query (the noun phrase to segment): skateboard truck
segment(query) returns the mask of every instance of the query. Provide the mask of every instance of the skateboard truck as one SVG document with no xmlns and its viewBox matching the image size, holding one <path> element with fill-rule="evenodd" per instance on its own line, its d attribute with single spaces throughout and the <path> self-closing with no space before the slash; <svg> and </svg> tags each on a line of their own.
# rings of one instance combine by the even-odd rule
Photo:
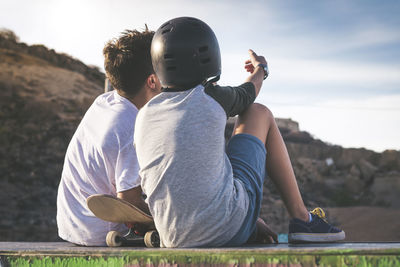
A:
<svg viewBox="0 0 400 267">
<path fill-rule="evenodd" d="M 128 234 L 124 235 L 117 231 L 111 231 L 107 233 L 106 240 L 107 246 L 111 247 L 128 246 L 140 246 L 144 244 L 147 247 L 151 248 L 160 247 L 160 241 L 158 232 L 156 230 L 152 230 L 147 232 L 143 235 L 138 234 L 133 228 L 129 228 Z"/>
</svg>

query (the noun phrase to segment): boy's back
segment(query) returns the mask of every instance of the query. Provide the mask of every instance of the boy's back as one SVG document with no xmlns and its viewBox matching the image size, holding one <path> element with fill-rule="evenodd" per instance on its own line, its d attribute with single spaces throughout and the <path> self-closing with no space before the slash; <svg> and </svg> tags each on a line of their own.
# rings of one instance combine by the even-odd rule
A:
<svg viewBox="0 0 400 267">
<path fill-rule="evenodd" d="M 248 196 L 241 182 L 232 178 L 232 168 L 225 151 L 224 131 L 227 113 L 219 103 L 206 93 L 204 87 L 200 85 L 187 91 L 171 92 L 164 92 L 154 98 L 140 110 L 136 123 L 135 141 L 142 180 L 142 187 L 145 194 L 161 238 L 161 246 L 169 247 L 220 246 L 229 241 L 238 231 L 246 215 L 248 206 Z"/>
<path fill-rule="evenodd" d="M 115 90 L 101 95 L 97 98 L 86 113 L 74 135 L 68 147 L 64 163 L 62 175 L 58 191 L 57 204 L 57 221 L 60 237 L 70 242 L 81 245 L 99 246 L 104 245 L 107 232 L 111 230 L 126 231 L 127 227 L 122 224 L 106 222 L 95 217 L 88 209 L 86 203 L 86 198 L 93 194 L 108 194 L 116 196 L 118 192 L 124 191 L 137 186 L 140 181 L 138 175 L 138 165 L 136 159 L 136 154 L 132 145 L 135 117 L 138 109 L 128 100 L 120 96 Z"/>
</svg>

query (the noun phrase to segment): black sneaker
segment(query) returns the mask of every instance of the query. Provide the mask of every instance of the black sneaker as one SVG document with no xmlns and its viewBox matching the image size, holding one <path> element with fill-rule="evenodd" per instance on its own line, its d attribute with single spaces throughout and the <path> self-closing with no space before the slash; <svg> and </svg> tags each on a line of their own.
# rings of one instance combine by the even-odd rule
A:
<svg viewBox="0 0 400 267">
<path fill-rule="evenodd" d="M 320 208 L 316 208 L 310 212 L 312 216 L 312 222 L 305 222 L 299 219 L 294 218 L 290 221 L 289 226 L 289 230 L 288 239 L 289 243 L 296 243 L 319 242 L 332 242 L 339 241 L 345 239 L 345 232 L 331 225 L 326 221 L 325 216 L 325 212 Z"/>
</svg>

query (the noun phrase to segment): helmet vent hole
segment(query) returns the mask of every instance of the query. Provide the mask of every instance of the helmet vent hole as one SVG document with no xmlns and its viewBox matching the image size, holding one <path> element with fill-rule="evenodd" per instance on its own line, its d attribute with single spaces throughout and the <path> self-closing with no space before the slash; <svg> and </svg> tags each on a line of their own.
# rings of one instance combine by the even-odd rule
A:
<svg viewBox="0 0 400 267">
<path fill-rule="evenodd" d="M 163 30 L 161 34 L 164 34 L 169 32 L 173 29 L 172 28 L 168 28 L 164 30 Z"/>
<path fill-rule="evenodd" d="M 160 27 L 163 28 L 170 24 L 170 22 L 167 22 L 165 23 Z"/>
<path fill-rule="evenodd" d="M 206 59 L 202 59 L 201 62 L 202 64 L 206 64 L 210 62 L 212 60 L 209 58 L 204 58 Z"/>
<path fill-rule="evenodd" d="M 175 57 L 171 54 L 164 54 L 164 59 L 172 59 Z"/>
<path fill-rule="evenodd" d="M 178 68 L 175 66 L 170 66 L 165 69 L 168 71 L 174 71 Z"/>
<path fill-rule="evenodd" d="M 206 52 L 207 50 L 208 52 L 208 46 L 203 46 L 199 48 L 199 52 L 202 53 Z"/>
</svg>

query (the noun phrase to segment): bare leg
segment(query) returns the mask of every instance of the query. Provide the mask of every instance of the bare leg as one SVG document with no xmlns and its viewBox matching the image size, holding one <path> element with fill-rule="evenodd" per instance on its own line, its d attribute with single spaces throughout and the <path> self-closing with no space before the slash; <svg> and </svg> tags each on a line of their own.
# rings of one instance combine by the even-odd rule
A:
<svg viewBox="0 0 400 267">
<path fill-rule="evenodd" d="M 269 176 L 276 186 L 280 194 L 291 217 L 300 219 L 307 222 L 309 218 L 308 212 L 305 206 L 300 193 L 294 173 L 287 150 L 274 118 L 270 110 L 261 104 L 252 104 L 244 113 L 239 116 L 234 128 L 233 135 L 241 133 L 245 133 L 253 135 L 260 139 L 265 145 L 267 152 L 266 168 Z"/>
</svg>

